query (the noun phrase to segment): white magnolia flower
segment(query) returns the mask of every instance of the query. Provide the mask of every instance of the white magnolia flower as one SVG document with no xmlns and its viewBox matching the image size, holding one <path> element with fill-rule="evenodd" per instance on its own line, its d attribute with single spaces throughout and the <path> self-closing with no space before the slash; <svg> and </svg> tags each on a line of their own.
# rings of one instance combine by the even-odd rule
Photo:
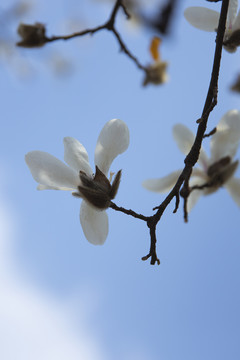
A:
<svg viewBox="0 0 240 360">
<path fill-rule="evenodd" d="M 68 166 L 53 156 L 48 153 L 40 151 L 33 151 L 26 154 L 25 159 L 34 179 L 39 183 L 37 190 L 51 189 L 54 190 L 66 190 L 73 191 L 73 195 L 83 198 L 80 211 L 80 220 L 84 234 L 88 241 L 95 245 L 104 243 L 108 233 L 108 217 L 105 209 L 109 206 L 111 199 L 115 198 L 120 180 L 121 172 L 120 170 L 111 184 L 107 177 L 111 165 L 114 159 L 128 148 L 129 144 L 129 131 L 127 125 L 122 121 L 118 119 L 113 119 L 106 123 L 99 135 L 95 151 L 95 158 L 96 172 L 94 177 L 88 158 L 87 152 L 83 145 L 77 140 L 71 137 L 64 137 L 64 159 Z"/>
<path fill-rule="evenodd" d="M 216 191 L 222 186 L 226 188 L 239 207 L 240 205 L 240 179 L 233 177 L 238 165 L 238 161 L 233 160 L 238 148 L 240 140 L 240 111 L 235 110 L 231 110 L 224 115 L 218 124 L 216 133 L 212 135 L 210 143 L 211 155 L 209 159 L 203 149 L 201 149 L 198 162 L 199 167 L 193 169 L 192 175 L 190 179 L 190 188 L 204 185 L 203 189 L 196 189 L 192 191 L 188 199 L 188 211 L 190 211 L 201 195 L 207 195 Z M 148 179 L 143 182 L 143 187 L 151 191 L 162 193 L 169 192 L 175 184 L 182 171 L 178 170 L 162 178 L 156 179 Z M 187 127 L 181 124 L 176 124 L 173 129 L 173 135 L 180 150 L 186 155 L 188 154 L 194 141 L 194 135 Z"/>
<path fill-rule="evenodd" d="M 193 26 L 199 29 L 210 32 L 217 31 L 220 14 L 219 12 L 207 8 L 201 7 L 190 7 L 185 10 L 184 15 L 187 21 Z M 235 52 L 237 48 L 240 44 L 240 10 L 237 14 L 238 6 L 238 0 L 229 0 L 229 7 L 227 17 L 226 28 L 224 36 L 224 46 L 227 51 L 231 52 Z"/>
</svg>

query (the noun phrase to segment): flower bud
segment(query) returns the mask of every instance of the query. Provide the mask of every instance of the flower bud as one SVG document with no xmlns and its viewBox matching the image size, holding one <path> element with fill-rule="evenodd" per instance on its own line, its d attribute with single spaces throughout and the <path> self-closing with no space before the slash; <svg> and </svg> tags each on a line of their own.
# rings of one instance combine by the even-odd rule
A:
<svg viewBox="0 0 240 360">
<path fill-rule="evenodd" d="M 231 90 L 235 92 L 240 93 L 240 75 L 238 75 L 235 81 L 231 87 Z"/>
<path fill-rule="evenodd" d="M 236 52 L 237 48 L 240 44 L 240 29 L 235 30 L 237 31 L 232 32 L 232 33 L 226 40 L 225 39 L 223 44 L 227 51 L 228 50 L 230 52 Z"/>
<path fill-rule="evenodd" d="M 152 64 L 147 68 L 146 75 L 143 82 L 143 86 L 145 86 L 150 83 L 157 85 L 165 83 L 168 79 L 168 76 L 166 71 L 167 69 L 168 63 L 166 62 L 159 61 Z"/>
<path fill-rule="evenodd" d="M 43 46 L 46 42 L 46 38 L 45 34 L 46 30 L 44 25 L 40 23 L 35 23 L 34 25 L 20 24 L 17 30 L 22 39 L 21 41 L 17 43 L 17 46 L 26 47 L 26 48 L 37 47 Z"/>
</svg>

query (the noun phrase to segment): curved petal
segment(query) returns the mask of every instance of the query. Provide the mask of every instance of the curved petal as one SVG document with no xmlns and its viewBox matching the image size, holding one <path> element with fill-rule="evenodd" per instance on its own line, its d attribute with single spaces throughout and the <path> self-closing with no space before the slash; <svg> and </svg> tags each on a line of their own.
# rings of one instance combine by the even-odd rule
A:
<svg viewBox="0 0 240 360">
<path fill-rule="evenodd" d="M 71 189 L 65 188 L 53 186 L 49 186 L 40 184 L 37 186 L 37 190 L 73 190 Z"/>
<path fill-rule="evenodd" d="M 192 170 L 191 178 L 196 177 L 203 179 L 206 182 L 208 178 L 208 177 L 205 171 L 198 167 L 194 167 Z"/>
<path fill-rule="evenodd" d="M 231 109 L 233 110 L 230 110 L 221 118 L 217 127 L 218 130 L 227 130 L 231 129 L 234 134 L 237 133 L 237 135 L 240 139 L 240 111 L 236 109 Z"/>
<path fill-rule="evenodd" d="M 143 181 L 142 186 L 146 189 L 150 191 L 156 192 L 163 193 L 170 191 L 176 183 L 182 171 L 183 170 L 178 170 L 174 172 L 173 172 L 166 176 L 161 178 L 149 179 Z"/>
<path fill-rule="evenodd" d="M 83 200 L 81 205 L 80 212 L 80 222 L 85 236 L 87 240 L 91 243 L 95 245 L 102 245 L 105 241 L 107 237 L 108 233 L 108 216 L 106 212 L 107 211 L 100 211 L 92 207 Z"/>
<path fill-rule="evenodd" d="M 237 15 L 233 24 L 232 30 L 233 32 L 239 29 L 240 29 L 240 9 Z"/>
<path fill-rule="evenodd" d="M 218 27 L 219 18 L 220 14 L 216 11 L 208 9 L 209 8 L 199 7 L 188 7 L 184 12 L 184 16 L 187 21 L 193 26 L 198 29 L 211 32 L 216 30 Z"/>
<path fill-rule="evenodd" d="M 238 148 L 240 139 L 240 111 L 236 110 L 230 110 L 223 116 L 219 123 L 217 127 L 217 132 L 212 136 L 210 145 L 211 147 L 211 162 L 214 162 L 226 156 L 234 157 Z"/>
<path fill-rule="evenodd" d="M 80 170 L 84 171 L 87 175 L 91 176 L 93 172 L 89 163 L 88 154 L 85 148 L 79 141 L 74 138 L 70 137 L 66 137 L 63 139 L 64 147 L 64 161 L 73 169 L 74 169 L 78 174 Z"/>
<path fill-rule="evenodd" d="M 25 160 L 31 172 L 34 179 L 40 184 L 52 189 L 71 190 L 75 190 L 81 182 L 77 173 L 66 165 L 61 161 L 48 153 L 40 151 L 32 151 L 25 155 Z"/>
<path fill-rule="evenodd" d="M 173 128 L 173 136 L 180 150 L 183 154 L 187 155 L 191 149 L 192 146 L 195 138 L 193 133 L 186 126 L 182 124 L 176 124 Z M 201 151 L 200 151 L 198 163 L 206 170 L 208 166 L 209 161 L 207 156 L 204 150 L 201 147 Z"/>
<path fill-rule="evenodd" d="M 176 124 L 173 128 L 173 136 L 181 152 L 185 155 L 187 155 L 189 152 L 193 144 L 194 140 L 194 136 L 192 132 L 186 126 L 182 124 Z"/>
<path fill-rule="evenodd" d="M 226 26 L 227 29 L 231 30 L 233 29 L 233 25 L 235 22 L 236 17 L 238 8 L 238 0 L 230 0 L 229 2 L 229 6 L 228 10 Z"/>
<path fill-rule="evenodd" d="M 224 185 L 227 190 L 231 196 L 238 206 L 240 206 L 240 179 L 238 178 L 232 178 Z"/>
<path fill-rule="evenodd" d="M 128 148 L 129 144 L 129 131 L 127 125 L 121 120 L 117 119 L 113 119 L 106 123 L 101 131 L 97 141 L 95 152 L 95 163 L 103 173 L 107 176 L 108 171 L 112 162 L 118 155 L 122 153 Z"/>
<path fill-rule="evenodd" d="M 187 210 L 189 213 L 196 204 L 200 197 L 201 196 L 204 194 L 204 191 L 195 189 L 190 194 L 188 198 L 187 205 Z M 197 177 L 190 178 L 189 185 L 190 187 L 197 186 L 197 185 L 200 186 L 206 183 L 206 179 L 203 177 L 199 177 L 195 176 Z"/>
</svg>

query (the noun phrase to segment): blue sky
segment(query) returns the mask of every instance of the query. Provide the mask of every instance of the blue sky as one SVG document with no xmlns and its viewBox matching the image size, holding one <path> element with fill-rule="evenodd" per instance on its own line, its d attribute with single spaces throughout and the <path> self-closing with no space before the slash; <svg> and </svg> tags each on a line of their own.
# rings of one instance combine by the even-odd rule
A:
<svg viewBox="0 0 240 360">
<path fill-rule="evenodd" d="M 130 131 L 130 145 L 128 150 L 114 161 L 112 171 L 123 170 L 121 185 L 116 200 L 117 204 L 147 215 L 163 200 L 165 196 L 147 192 L 140 183 L 148 177 L 160 177 L 182 167 L 184 159 L 173 140 L 172 133 L 173 124 L 181 122 L 194 131 L 204 103 L 210 78 L 216 35 L 194 29 L 183 19 L 183 10 L 193 2 L 187 0 L 180 3 L 171 37 L 164 40 L 161 50 L 162 59 L 169 62 L 169 82 L 160 87 L 141 87 L 143 75 L 127 57 L 119 52 L 119 47 L 112 35 L 106 32 L 98 33 L 91 37 L 50 44 L 40 49 L 16 49 L 11 58 L 0 60 L 0 77 L 2 130 L 0 136 L 0 210 L 1 216 L 0 295 L 0 334 L 0 357 L 4 360 L 21 359 L 38 359 L 141 360 L 193 360 L 228 359 L 235 360 L 240 358 L 239 265 L 240 246 L 239 239 L 239 210 L 224 189 L 201 199 L 190 215 L 189 223 L 185 225 L 181 206 L 177 214 L 171 214 L 175 204 L 170 204 L 157 228 L 158 243 L 157 249 L 161 262 L 159 267 L 140 260 L 149 251 L 149 239 L 146 224 L 109 209 L 110 230 L 106 243 L 101 247 L 93 247 L 84 237 L 79 221 L 80 201 L 66 192 L 45 191 L 39 192 L 24 161 L 24 155 L 30 150 L 44 150 L 63 160 L 63 136 L 74 136 L 87 148 L 92 167 L 94 163 L 94 151 L 98 135 L 105 123 L 112 118 L 120 118 L 126 122 Z M 105 3 L 83 0 L 58 3 L 54 0 L 37 2 L 30 12 L 22 17 L 22 21 L 30 23 L 37 21 L 47 24 L 48 35 L 67 32 L 66 20 L 71 19 L 79 23 L 79 29 L 100 24 L 108 17 L 111 7 Z M 209 130 L 216 126 L 221 117 L 230 109 L 239 108 L 239 95 L 228 90 L 239 70 L 239 50 L 234 55 L 223 51 L 222 66 L 219 82 L 219 102 L 209 118 Z M 149 44 L 154 33 L 125 25 L 124 17 L 120 16 L 118 26 L 127 45 L 143 64 L 150 63 Z M 56 57 L 65 59 L 73 64 L 69 74 L 56 75 L 52 64 Z M 219 4 L 212 4 L 198 0 L 195 4 L 219 9 Z M 206 138 L 204 148 L 209 151 L 209 143 Z M 9 27 L 12 31 L 18 24 L 13 22 Z M 9 5 L 10 1 L 3 1 L 3 8 Z M 25 68 L 28 75 L 22 76 Z"/>
</svg>

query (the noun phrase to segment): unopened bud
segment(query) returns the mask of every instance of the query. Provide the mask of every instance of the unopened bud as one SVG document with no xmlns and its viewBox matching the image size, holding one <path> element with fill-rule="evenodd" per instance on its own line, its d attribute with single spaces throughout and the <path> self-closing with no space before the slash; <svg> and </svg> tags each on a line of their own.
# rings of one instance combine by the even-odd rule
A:
<svg viewBox="0 0 240 360">
<path fill-rule="evenodd" d="M 17 46 L 25 47 L 29 48 L 34 47 L 38 47 L 43 46 L 46 42 L 46 35 L 45 37 L 46 30 L 44 25 L 40 23 L 35 23 L 34 25 L 20 24 L 17 30 L 22 39 L 21 41 L 17 43 Z"/>
<path fill-rule="evenodd" d="M 240 76 L 239 74 L 236 80 L 232 86 L 231 85 L 231 90 L 236 92 L 240 93 Z"/>
<path fill-rule="evenodd" d="M 228 156 L 222 158 L 210 166 L 209 167 L 207 173 L 209 177 L 211 177 L 215 176 L 215 175 L 220 173 L 230 164 L 231 160 L 232 159 Z"/>
<path fill-rule="evenodd" d="M 209 167 L 209 168 L 207 173 L 210 179 L 209 184 L 211 184 L 211 186 L 205 189 L 205 193 L 206 195 L 211 193 L 215 191 L 221 186 L 225 184 L 234 174 L 238 166 L 238 160 L 234 162 L 231 162 L 231 158 L 228 156 L 221 159 Z"/>
<path fill-rule="evenodd" d="M 238 46 L 240 46 L 240 29 L 239 29 L 235 31 L 227 38 L 229 39 L 224 40 L 224 42 L 223 44 L 226 50 L 230 52 L 234 52 L 236 51 Z"/>
<path fill-rule="evenodd" d="M 150 83 L 157 85 L 165 83 L 168 79 L 168 76 L 166 71 L 167 69 L 168 63 L 166 62 L 159 61 L 152 64 L 147 68 L 145 77 L 143 82 L 143 86 L 145 86 Z"/>
<path fill-rule="evenodd" d="M 221 175 L 221 179 L 223 184 L 227 182 L 234 174 L 237 168 L 239 163 L 237 159 L 236 161 L 228 165 Z"/>
</svg>

